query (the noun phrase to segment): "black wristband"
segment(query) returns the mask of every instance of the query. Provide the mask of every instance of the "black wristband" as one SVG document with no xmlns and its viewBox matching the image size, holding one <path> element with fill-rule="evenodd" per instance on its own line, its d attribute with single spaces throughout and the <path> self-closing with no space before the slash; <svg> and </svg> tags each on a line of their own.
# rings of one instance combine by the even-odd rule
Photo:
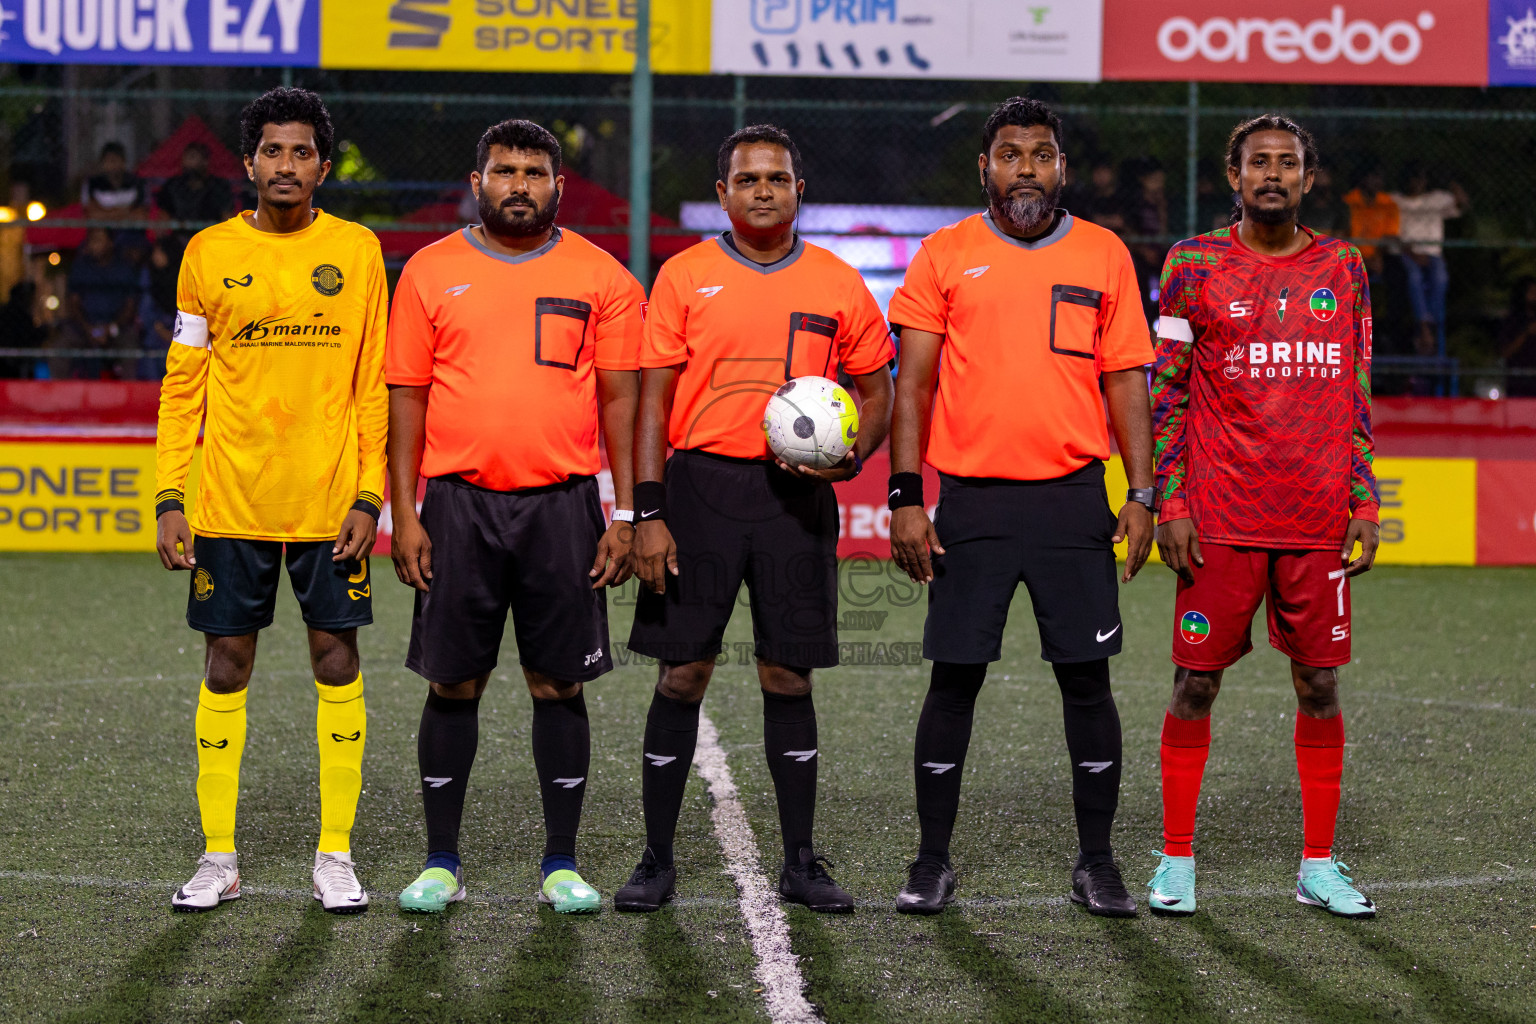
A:
<svg viewBox="0 0 1536 1024">
<path fill-rule="evenodd" d="M 185 512 L 184 501 L 184 494 L 179 490 L 169 488 L 159 492 L 156 496 L 155 516 L 157 520 L 162 515 L 169 511 Z"/>
<path fill-rule="evenodd" d="M 892 474 L 889 479 L 889 489 L 888 508 L 893 511 L 902 507 L 924 505 L 923 490 L 923 479 L 921 473 L 904 472 Z"/>
<path fill-rule="evenodd" d="M 633 491 L 633 500 L 636 526 L 642 523 L 667 519 L 666 492 L 664 483 L 657 481 L 642 481 L 634 484 Z"/>
</svg>

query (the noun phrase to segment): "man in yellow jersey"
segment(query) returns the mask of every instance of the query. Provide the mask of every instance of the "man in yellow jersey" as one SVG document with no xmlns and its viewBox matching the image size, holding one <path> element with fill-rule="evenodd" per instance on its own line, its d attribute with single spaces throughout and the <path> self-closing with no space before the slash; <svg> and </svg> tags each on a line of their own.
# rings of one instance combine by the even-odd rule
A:
<svg viewBox="0 0 1536 1024">
<path fill-rule="evenodd" d="M 359 795 L 366 726 L 356 629 L 372 622 L 368 561 L 382 503 L 388 399 L 382 378 L 388 291 L 379 243 L 370 231 L 312 208 L 312 195 L 331 167 L 332 124 L 321 98 L 306 90 L 278 87 L 241 112 L 241 138 L 245 167 L 258 193 L 258 208 L 198 233 L 187 247 L 178 285 L 176 329 L 161 394 L 157 448 L 157 548 L 165 568 L 192 571 L 187 623 L 206 635 L 205 673 L 197 709 L 198 799 L 207 846 L 193 877 L 172 896 L 177 911 L 206 910 L 240 895 L 234 836 L 239 771 L 246 733 L 246 692 L 261 629 L 271 624 L 283 561 L 304 616 L 317 691 L 321 832 L 313 870 L 314 896 L 328 912 L 361 913 L 369 901 L 353 870 L 349 838 Z M 201 424 L 204 434 L 201 476 L 190 520 L 184 512 L 184 487 Z"/>
</svg>

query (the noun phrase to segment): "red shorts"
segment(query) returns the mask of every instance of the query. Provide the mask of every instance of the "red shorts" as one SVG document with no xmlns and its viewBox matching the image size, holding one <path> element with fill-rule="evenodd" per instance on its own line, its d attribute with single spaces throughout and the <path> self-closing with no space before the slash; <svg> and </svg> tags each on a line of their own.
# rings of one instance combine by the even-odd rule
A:
<svg viewBox="0 0 1536 1024">
<path fill-rule="evenodd" d="M 1203 567 L 1193 565 L 1194 584 L 1178 583 L 1172 656 L 1175 665 L 1195 670 L 1224 670 L 1252 650 L 1251 623 L 1260 601 L 1265 600 L 1271 645 L 1300 664 L 1321 668 L 1337 667 L 1350 662 L 1350 590 L 1337 549 L 1303 551 L 1232 546 L 1202 542 Z"/>
</svg>

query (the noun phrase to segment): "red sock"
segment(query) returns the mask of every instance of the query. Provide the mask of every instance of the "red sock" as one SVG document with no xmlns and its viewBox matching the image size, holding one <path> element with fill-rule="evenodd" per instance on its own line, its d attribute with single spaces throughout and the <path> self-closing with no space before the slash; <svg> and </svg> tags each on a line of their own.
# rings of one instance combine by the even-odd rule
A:
<svg viewBox="0 0 1536 1024">
<path fill-rule="evenodd" d="M 1304 842 L 1303 858 L 1321 858 L 1331 856 L 1339 804 L 1345 734 L 1342 714 L 1324 720 L 1297 713 L 1294 736 L 1302 799 Z"/>
<path fill-rule="evenodd" d="M 1192 843 L 1197 803 L 1210 746 L 1210 717 L 1184 721 L 1165 711 L 1160 750 L 1165 844 L 1163 854 L 1170 856 L 1192 856 Z"/>
</svg>

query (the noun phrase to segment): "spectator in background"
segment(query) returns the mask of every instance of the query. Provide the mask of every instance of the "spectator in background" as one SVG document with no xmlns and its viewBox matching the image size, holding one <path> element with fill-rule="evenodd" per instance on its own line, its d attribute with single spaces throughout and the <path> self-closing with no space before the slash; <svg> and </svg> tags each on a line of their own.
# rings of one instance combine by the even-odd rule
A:
<svg viewBox="0 0 1536 1024">
<path fill-rule="evenodd" d="M 37 285 L 31 280 L 23 280 L 12 287 L 8 300 L 0 309 L 0 347 L 29 349 L 40 348 L 47 339 L 48 331 L 36 318 Z M 35 358 L 0 359 L 0 377 L 30 379 L 34 374 Z"/>
<path fill-rule="evenodd" d="M 1159 161 L 1151 157 L 1125 163 L 1122 178 L 1129 187 L 1122 206 L 1126 233 L 1132 236 L 1162 237 L 1169 233 L 1169 215 L 1166 191 L 1166 173 Z M 1158 317 L 1158 289 L 1163 260 L 1168 250 L 1167 243 L 1156 241 L 1129 244 L 1140 287 L 1148 322 Z"/>
<path fill-rule="evenodd" d="M 1374 296 L 1381 294 L 1385 268 L 1383 246 L 1371 243 L 1380 240 L 1395 247 L 1400 223 L 1399 211 L 1395 202 L 1384 190 L 1384 180 L 1379 166 L 1370 166 L 1363 177 L 1360 186 L 1345 194 L 1343 200 L 1349 211 L 1349 237 L 1359 245 L 1367 271 L 1369 288 Z"/>
<path fill-rule="evenodd" d="M 141 218 L 147 215 L 147 193 L 143 181 L 128 168 L 125 149 L 121 143 L 113 141 L 105 144 L 100 152 L 98 173 L 87 178 L 82 185 L 81 200 L 88 218 L 97 220 L 118 221 Z M 125 229 L 113 232 L 114 247 L 131 257 L 140 255 L 148 242 L 144 231 Z"/>
<path fill-rule="evenodd" d="M 1304 201 L 1303 223 L 1317 233 L 1334 237 L 1350 237 L 1352 209 L 1336 194 L 1330 170 L 1326 167 L 1320 167 L 1315 171 L 1313 186 Z"/>
<path fill-rule="evenodd" d="M 158 240 L 151 249 L 145 266 L 141 271 L 138 315 L 143 347 L 147 349 L 168 349 L 173 340 L 177 307 L 176 299 L 178 275 L 183 251 L 180 242 L 172 235 Z M 165 374 L 165 359 L 164 355 L 156 357 L 144 357 L 138 361 L 136 377 L 141 380 L 160 380 Z"/>
<path fill-rule="evenodd" d="M 226 219 L 233 211 L 233 194 L 228 182 L 211 174 L 209 170 L 209 149 L 203 143 L 194 141 L 187 145 L 181 156 L 181 172 L 165 182 L 156 197 L 157 205 L 173 220 L 189 222 L 210 223 Z"/>
<path fill-rule="evenodd" d="M 84 349 L 135 348 L 138 342 L 137 315 L 139 296 L 139 274 L 137 269 L 119 253 L 109 232 L 101 227 L 88 230 L 85 243 L 76 254 L 68 276 L 67 316 L 59 335 L 60 347 Z M 75 377 L 100 378 L 109 368 L 116 377 L 131 376 L 131 361 L 125 365 L 90 359 L 51 360 L 49 371 L 52 378 Z"/>
<path fill-rule="evenodd" d="M 1405 191 L 1391 196 L 1400 212 L 1400 237 L 1404 246 L 1403 261 L 1410 304 L 1419 326 L 1419 336 L 1416 346 L 1420 355 L 1446 354 L 1445 322 L 1448 276 L 1442 249 L 1445 220 L 1463 216 L 1471 207 L 1467 193 L 1456 183 L 1448 189 L 1429 190 L 1427 172 L 1420 166 L 1413 166 L 1407 171 Z"/>
<path fill-rule="evenodd" d="M 1218 165 L 1217 161 L 1209 157 L 1201 157 L 1197 164 L 1196 175 L 1197 202 L 1195 232 L 1202 233 L 1228 227 L 1232 222 L 1232 216 L 1236 206 L 1236 195 L 1230 191 L 1223 168 Z"/>
<path fill-rule="evenodd" d="M 1114 168 L 1108 162 L 1098 161 L 1093 164 L 1087 185 L 1082 189 L 1080 199 L 1076 200 L 1072 212 L 1076 215 L 1118 234 L 1125 231 L 1125 220 L 1122 209 L 1122 198 Z"/>
<path fill-rule="evenodd" d="M 1526 371 L 1522 374 L 1511 374 L 1506 381 L 1506 394 L 1510 397 L 1536 397 L 1536 278 L 1526 276 L 1517 281 L 1512 293 L 1509 313 L 1501 326 L 1498 339 L 1502 357 L 1508 369 Z"/>
</svg>

